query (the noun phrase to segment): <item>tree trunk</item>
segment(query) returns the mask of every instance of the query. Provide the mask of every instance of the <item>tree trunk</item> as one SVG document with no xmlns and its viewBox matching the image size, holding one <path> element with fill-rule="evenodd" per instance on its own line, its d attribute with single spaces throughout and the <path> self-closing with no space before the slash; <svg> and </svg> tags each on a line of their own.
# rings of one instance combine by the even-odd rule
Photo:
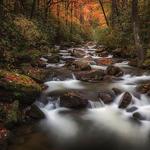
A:
<svg viewBox="0 0 150 150">
<path fill-rule="evenodd" d="M 31 11 L 30 18 L 34 18 L 33 17 L 35 10 L 36 4 L 36 0 L 33 0 Z"/>
<path fill-rule="evenodd" d="M 102 9 L 105 19 L 107 26 L 109 26 L 109 23 L 104 9 L 103 4 L 101 0 L 99 0 L 100 5 Z"/>
<path fill-rule="evenodd" d="M 112 0 L 112 4 L 111 8 L 112 6 L 111 13 L 111 24 L 113 28 L 116 26 L 116 20 L 118 23 L 118 18 L 119 14 L 118 10 L 117 1 L 116 0 Z"/>
<path fill-rule="evenodd" d="M 133 28 L 134 39 L 135 43 L 135 47 L 137 51 L 138 62 L 138 66 L 141 66 L 144 60 L 144 50 L 143 50 L 139 34 L 139 27 L 138 18 L 139 20 L 138 15 L 138 0 L 132 0 L 132 14 Z"/>
<path fill-rule="evenodd" d="M 3 0 L 0 0 L 0 16 L 3 16 L 4 15 L 3 4 L 4 4 Z"/>
</svg>

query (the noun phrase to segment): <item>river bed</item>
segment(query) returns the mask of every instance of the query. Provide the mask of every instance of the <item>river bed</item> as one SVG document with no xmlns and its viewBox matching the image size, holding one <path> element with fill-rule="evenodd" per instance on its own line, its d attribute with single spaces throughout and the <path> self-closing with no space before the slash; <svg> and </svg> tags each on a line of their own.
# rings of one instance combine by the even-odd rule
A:
<svg viewBox="0 0 150 150">
<path fill-rule="evenodd" d="M 77 80 L 75 75 L 73 73 L 71 78 L 60 80 L 59 78 L 55 78 L 48 80 L 44 83 L 50 87 L 40 96 L 49 99 L 48 103 L 44 103 L 40 100 L 36 102 L 36 103 L 45 114 L 46 118 L 42 120 L 31 125 L 26 126 L 20 128 L 16 130 L 16 136 L 13 143 L 9 145 L 9 150 L 75 150 L 79 149 L 84 150 L 130 150 L 149 150 L 150 144 L 150 99 L 147 95 L 141 94 L 136 92 L 136 88 L 139 83 L 144 82 L 150 81 L 150 76 L 149 72 L 142 70 L 129 66 L 127 61 L 123 61 L 121 62 L 113 64 L 123 69 L 125 73 L 123 76 L 116 79 L 112 81 L 103 81 L 94 83 L 90 83 Z M 63 108 L 59 106 L 59 95 L 61 92 L 70 91 L 75 90 L 79 91 L 83 93 L 85 97 L 89 99 L 90 106 L 85 109 L 81 110 L 75 110 L 67 108 Z M 136 121 L 132 118 L 133 112 L 127 112 L 126 110 L 118 108 L 119 102 L 124 93 L 125 92 L 131 92 L 134 103 L 129 105 L 129 108 L 134 106 L 138 108 L 135 112 L 137 111 L 143 114 L 148 118 L 144 121 Z M 112 89 L 113 88 L 118 88 L 123 92 L 115 98 L 113 103 L 109 105 L 104 104 L 100 101 L 96 101 L 96 98 L 99 91 L 104 90 Z M 87 55 L 92 52 L 92 57 L 96 59 L 101 57 L 96 56 L 94 46 L 90 46 L 87 48 L 82 47 L 87 53 Z M 60 50 L 60 54 L 62 58 L 68 58 L 72 57 L 69 52 L 71 49 L 67 50 Z M 48 64 L 47 67 L 62 68 L 65 62 L 64 59 L 58 64 Z M 103 69 L 105 70 L 107 66 L 101 65 L 92 65 L 90 66 L 96 69 Z M 54 97 L 44 93 L 55 93 Z M 111 58 L 114 56 L 110 55 L 107 57 Z M 140 96 L 135 96 L 138 94 Z"/>
</svg>

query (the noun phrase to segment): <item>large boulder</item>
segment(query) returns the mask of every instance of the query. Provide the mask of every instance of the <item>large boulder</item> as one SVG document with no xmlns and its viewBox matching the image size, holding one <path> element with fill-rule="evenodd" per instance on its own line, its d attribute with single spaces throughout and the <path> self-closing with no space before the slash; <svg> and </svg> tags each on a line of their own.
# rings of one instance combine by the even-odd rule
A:
<svg viewBox="0 0 150 150">
<path fill-rule="evenodd" d="M 105 75 L 104 71 L 99 69 L 100 70 L 96 70 L 86 71 L 78 72 L 75 74 L 77 79 L 80 80 L 90 82 L 97 82 L 103 80 Z"/>
<path fill-rule="evenodd" d="M 86 54 L 86 52 L 82 49 L 74 49 L 71 51 L 71 55 L 78 58 L 83 58 Z"/>
<path fill-rule="evenodd" d="M 111 65 L 107 67 L 106 72 L 107 75 L 110 75 L 118 77 L 123 75 L 124 74 L 123 70 L 118 67 Z"/>
<path fill-rule="evenodd" d="M 109 104 L 113 102 L 115 96 L 113 92 L 112 91 L 108 91 L 106 92 L 100 92 L 98 95 L 99 99 L 103 101 L 105 104 Z"/>
<path fill-rule="evenodd" d="M 82 96 L 79 92 L 70 92 L 66 93 L 60 97 L 60 106 L 63 107 L 72 108 L 76 109 L 87 108 L 88 104 L 88 100 Z"/>
<path fill-rule="evenodd" d="M 127 108 L 132 101 L 132 96 L 129 92 L 125 92 L 122 97 L 120 101 L 119 108 L 123 109 Z"/>
<path fill-rule="evenodd" d="M 2 91 L 8 92 L 8 94 L 10 94 L 11 99 L 9 101 L 19 100 L 20 104 L 27 105 L 32 104 L 35 100 L 36 98 L 40 93 L 42 89 L 41 85 L 37 84 L 34 80 L 33 81 L 30 77 L 13 72 L 6 71 L 4 70 L 0 70 L 0 87 L 2 90 L 0 93 L 4 92 Z M 6 101 L 9 99 L 4 97 L 2 98 L 4 99 L 0 99 L 1 100 Z M 9 95 L 8 96 L 9 98 Z"/>
<path fill-rule="evenodd" d="M 66 63 L 66 67 L 70 69 L 70 70 L 77 71 L 87 71 L 91 70 L 91 68 L 90 64 L 85 61 L 81 60 L 76 60 L 78 61 L 68 62 Z"/>
</svg>

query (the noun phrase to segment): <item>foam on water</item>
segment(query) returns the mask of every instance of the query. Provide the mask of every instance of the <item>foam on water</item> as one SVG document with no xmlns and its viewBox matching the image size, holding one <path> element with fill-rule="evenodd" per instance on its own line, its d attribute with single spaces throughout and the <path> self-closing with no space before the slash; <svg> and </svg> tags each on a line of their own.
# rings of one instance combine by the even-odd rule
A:
<svg viewBox="0 0 150 150">
<path fill-rule="evenodd" d="M 59 109 L 49 111 L 47 108 L 42 108 L 42 111 L 45 113 L 46 117 L 45 121 L 41 124 L 47 129 L 45 130 L 51 130 L 52 133 L 56 135 L 60 138 L 68 138 L 72 137 L 76 135 L 78 131 L 78 127 L 77 125 L 71 117 L 67 116 L 60 115 L 59 113 L 60 109 L 62 111 L 66 111 L 70 109 L 62 108 L 57 108 Z M 50 105 L 51 108 L 51 104 L 47 104 Z"/>
<path fill-rule="evenodd" d="M 92 69 L 99 69 L 106 70 L 107 66 L 104 66 L 100 65 L 102 66 L 96 65 L 90 65 Z"/>
<path fill-rule="evenodd" d="M 48 67 L 60 68 L 64 66 L 66 64 L 47 64 L 47 66 L 45 67 L 50 68 Z"/>
<path fill-rule="evenodd" d="M 85 88 L 81 83 L 79 80 L 68 80 L 64 81 L 50 81 L 45 83 L 46 86 L 48 86 L 48 89 L 45 90 L 44 93 L 48 93 L 56 91 L 62 91 L 68 89 L 85 89 Z"/>
</svg>

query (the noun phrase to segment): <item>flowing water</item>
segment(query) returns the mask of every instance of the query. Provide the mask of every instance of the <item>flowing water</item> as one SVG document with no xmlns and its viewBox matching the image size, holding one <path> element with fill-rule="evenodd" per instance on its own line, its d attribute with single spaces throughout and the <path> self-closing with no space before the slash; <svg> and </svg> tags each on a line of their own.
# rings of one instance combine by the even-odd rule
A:
<svg viewBox="0 0 150 150">
<path fill-rule="evenodd" d="M 40 101 L 37 102 L 37 104 L 44 113 L 46 118 L 35 124 L 28 126 L 22 127 L 15 132 L 17 137 L 16 142 L 9 146 L 9 150 L 75 150 L 79 149 L 80 150 L 150 150 L 150 141 L 149 137 L 150 133 L 150 98 L 146 95 L 137 93 L 135 89 L 137 85 L 141 82 L 145 82 L 150 81 L 150 77 L 149 73 L 129 66 L 127 61 L 122 61 L 124 62 L 114 64 L 115 66 L 119 66 L 126 72 L 124 76 L 111 82 L 105 81 L 97 83 L 87 83 L 77 80 L 73 73 L 72 78 L 63 80 L 52 80 L 45 83 L 49 88 L 43 92 L 42 96 L 44 99 L 48 99 L 48 103 L 45 104 Z M 59 107 L 59 101 L 60 103 L 59 94 L 61 92 L 69 91 L 70 90 L 77 90 L 84 93 L 89 100 L 89 108 L 82 110 L 74 110 L 66 108 Z M 133 112 L 128 112 L 126 109 L 119 109 L 118 107 L 121 98 L 126 91 L 131 92 L 134 103 L 129 105 L 128 108 L 135 106 L 137 108 L 134 112 L 139 112 L 146 117 L 146 121 L 136 121 L 132 118 Z M 117 96 L 112 104 L 106 105 L 101 101 L 95 101 L 98 92 L 102 90 L 107 90 L 115 87 L 120 89 L 124 92 Z M 64 58 L 72 58 L 69 52 L 71 49 L 67 50 L 61 50 L 60 54 L 63 59 L 60 64 L 48 64 L 47 68 L 48 67 L 53 67 L 60 68 L 65 64 Z M 86 48 L 81 48 L 86 51 L 87 55 L 92 53 L 93 59 L 100 59 L 100 57 L 96 56 L 94 46 L 89 46 Z M 92 68 L 97 69 L 101 69 L 105 70 L 106 66 L 91 65 Z M 110 55 L 107 57 L 111 58 L 114 56 Z M 55 93 L 55 96 L 52 96 L 51 93 Z M 21 141 L 18 139 L 22 139 Z"/>
</svg>

